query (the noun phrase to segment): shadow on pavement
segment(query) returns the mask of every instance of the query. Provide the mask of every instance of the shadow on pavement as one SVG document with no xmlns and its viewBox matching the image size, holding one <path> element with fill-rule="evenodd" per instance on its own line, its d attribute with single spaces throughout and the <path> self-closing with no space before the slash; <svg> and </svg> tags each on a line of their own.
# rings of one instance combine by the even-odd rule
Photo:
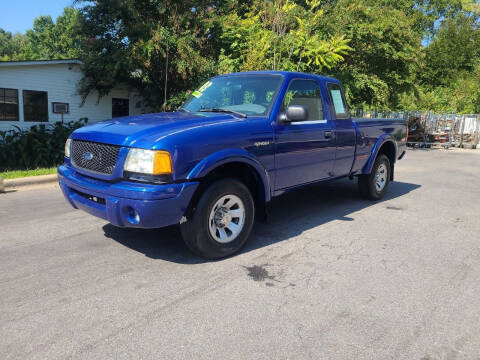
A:
<svg viewBox="0 0 480 360">
<path fill-rule="evenodd" d="M 0 195 L 5 194 L 17 192 L 19 190 L 14 189 L 12 190 L 6 190 L 2 192 L 3 191 L 0 191 Z"/>
<path fill-rule="evenodd" d="M 394 182 L 390 184 L 387 194 L 382 201 L 376 202 L 361 199 L 358 193 L 356 181 L 342 180 L 325 184 L 312 186 L 286 194 L 273 200 L 269 205 L 270 212 L 268 222 L 256 222 L 251 238 L 240 253 L 244 253 L 282 241 L 298 235 L 309 229 L 313 228 L 334 220 L 355 221 L 348 215 L 371 206 L 383 206 L 383 202 L 400 197 L 418 189 L 421 185 L 401 182 Z M 160 229 L 146 230 L 141 229 L 119 228 L 107 223 L 103 228 L 106 237 L 110 238 L 131 249 L 142 253 L 151 258 L 186 264 L 194 264 L 206 261 L 192 254 L 184 244 L 177 226 Z M 387 206 L 386 211 L 402 211 L 403 209 L 392 206 Z"/>
</svg>

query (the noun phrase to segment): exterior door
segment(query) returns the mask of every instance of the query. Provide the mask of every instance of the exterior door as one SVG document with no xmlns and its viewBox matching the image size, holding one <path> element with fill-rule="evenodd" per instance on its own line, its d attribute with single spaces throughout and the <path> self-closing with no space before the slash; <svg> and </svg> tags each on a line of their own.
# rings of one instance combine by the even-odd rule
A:
<svg viewBox="0 0 480 360">
<path fill-rule="evenodd" d="M 342 87 L 336 83 L 328 83 L 329 100 L 331 103 L 331 107 L 333 114 L 329 117 L 335 119 L 336 149 L 336 155 L 334 169 L 334 177 L 349 175 L 352 168 L 355 155 L 356 139 L 356 131 L 350 115 Z"/>
<path fill-rule="evenodd" d="M 127 116 L 129 116 L 129 99 L 113 98 L 112 99 L 112 118 Z"/>
<path fill-rule="evenodd" d="M 312 79 L 292 79 L 284 97 L 281 112 L 285 111 L 289 105 L 300 105 L 306 107 L 308 114 L 308 121 L 294 122 L 286 124 L 276 123 L 275 129 L 276 143 L 275 161 L 276 167 L 275 190 L 279 190 L 324 179 L 331 177 L 335 158 L 335 140 L 333 123 L 327 120 L 324 111 L 324 106 L 319 83 Z"/>
</svg>

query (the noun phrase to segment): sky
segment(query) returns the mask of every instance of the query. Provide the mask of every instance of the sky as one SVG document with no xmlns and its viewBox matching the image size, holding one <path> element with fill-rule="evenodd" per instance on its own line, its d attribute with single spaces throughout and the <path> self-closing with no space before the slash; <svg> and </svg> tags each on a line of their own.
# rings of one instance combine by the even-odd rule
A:
<svg viewBox="0 0 480 360">
<path fill-rule="evenodd" d="M 39 16 L 44 15 L 51 15 L 54 20 L 62 13 L 64 7 L 73 5 L 73 0 L 1 0 L 0 13 L 0 27 L 9 32 L 14 33 L 18 32 L 23 33 L 27 30 L 32 28 L 34 19 Z"/>
</svg>

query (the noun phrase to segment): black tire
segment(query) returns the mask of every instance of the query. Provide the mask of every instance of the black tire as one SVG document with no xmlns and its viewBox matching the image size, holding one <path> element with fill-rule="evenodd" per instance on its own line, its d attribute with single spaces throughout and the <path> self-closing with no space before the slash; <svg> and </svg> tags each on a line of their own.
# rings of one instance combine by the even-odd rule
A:
<svg viewBox="0 0 480 360">
<path fill-rule="evenodd" d="M 372 170 L 370 174 L 362 175 L 358 176 L 358 186 L 360 194 L 365 198 L 372 200 L 378 200 L 382 198 L 385 194 L 387 190 L 390 181 L 391 171 L 391 166 L 389 158 L 385 154 L 380 154 L 377 158 L 373 166 Z M 386 176 L 384 185 L 382 189 L 378 190 L 376 186 L 376 176 L 378 169 L 382 166 L 385 168 Z"/>
<path fill-rule="evenodd" d="M 252 196 L 248 188 L 242 183 L 235 179 L 222 179 L 211 184 L 204 192 L 201 196 L 197 205 L 185 223 L 180 225 L 182 236 L 186 244 L 192 252 L 199 256 L 210 259 L 217 259 L 229 256 L 240 250 L 248 239 L 252 230 L 255 217 L 255 208 Z M 243 203 L 244 209 L 244 218 L 243 227 L 237 236 L 231 242 L 225 243 L 218 242 L 211 234 L 209 228 L 210 215 L 216 203 L 223 197 L 228 195 L 234 195 L 240 199 Z"/>
</svg>

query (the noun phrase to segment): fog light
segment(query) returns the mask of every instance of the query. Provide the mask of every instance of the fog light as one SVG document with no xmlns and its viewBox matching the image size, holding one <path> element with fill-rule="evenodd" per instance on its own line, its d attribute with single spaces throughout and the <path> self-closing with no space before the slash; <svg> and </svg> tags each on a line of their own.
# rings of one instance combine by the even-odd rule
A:
<svg viewBox="0 0 480 360">
<path fill-rule="evenodd" d="M 140 216 L 138 212 L 133 208 L 129 206 L 129 207 L 126 208 L 127 212 L 127 221 L 132 224 L 137 225 L 135 224 L 139 224 L 140 220 Z"/>
</svg>

